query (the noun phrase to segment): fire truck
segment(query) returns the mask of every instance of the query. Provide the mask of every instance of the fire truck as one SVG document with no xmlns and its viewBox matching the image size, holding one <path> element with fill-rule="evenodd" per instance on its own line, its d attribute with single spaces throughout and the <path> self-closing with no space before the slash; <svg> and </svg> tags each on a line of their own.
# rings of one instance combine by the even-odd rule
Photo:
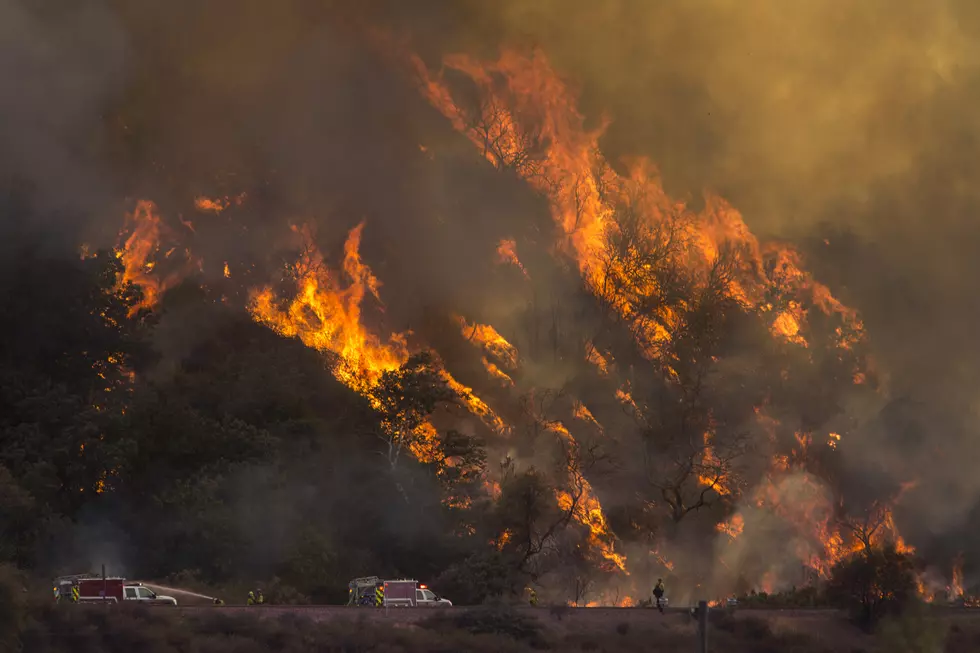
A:
<svg viewBox="0 0 980 653">
<path fill-rule="evenodd" d="M 452 607 L 452 602 L 437 595 L 424 584 L 420 584 L 416 579 L 405 579 L 383 580 L 376 576 L 356 578 L 349 583 L 349 593 L 348 606 L 399 607 Z"/>
<path fill-rule="evenodd" d="M 105 602 L 109 603 L 136 602 L 147 605 L 161 605 L 176 606 L 177 602 L 175 598 L 158 594 L 141 583 L 130 581 L 120 577 L 106 577 L 83 574 L 82 575 L 64 576 L 55 579 L 54 588 L 60 602 Z"/>
</svg>

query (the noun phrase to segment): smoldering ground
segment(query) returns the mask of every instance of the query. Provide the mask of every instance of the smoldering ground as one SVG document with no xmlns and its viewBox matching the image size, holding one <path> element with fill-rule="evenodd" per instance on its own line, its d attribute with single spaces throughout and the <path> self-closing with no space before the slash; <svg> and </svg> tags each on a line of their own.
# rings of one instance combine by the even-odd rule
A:
<svg viewBox="0 0 980 653">
<path fill-rule="evenodd" d="M 668 190 L 697 204 L 701 188 L 731 199 L 757 232 L 803 241 L 813 267 L 841 298 L 861 311 L 892 397 L 915 399 L 898 418 L 873 403 L 859 408 L 868 438 L 841 447 L 855 473 L 874 463 L 896 482 L 917 476 L 902 526 L 918 533 L 924 546 L 931 537 L 962 539 L 965 519 L 980 493 L 968 461 L 975 457 L 976 348 L 972 338 L 980 304 L 972 290 L 978 233 L 971 219 L 980 199 L 971 181 L 975 176 L 977 68 L 976 32 L 980 31 L 980 10 L 971 2 L 874 2 L 844 7 L 832 2 L 664 2 L 422 3 L 373 2 L 355 10 L 341 3 L 294 0 L 279 2 L 93 2 L 66 15 L 64 2 L 29 3 L 7 0 L 0 10 L 7 87 L 2 108 L 0 172 L 30 182 L 32 198 L 57 225 L 82 224 L 109 244 L 122 221 L 118 208 L 126 198 L 151 196 L 171 218 L 179 213 L 193 221 L 211 274 L 220 274 L 214 260 L 260 259 L 270 243 L 288 239 L 288 222 L 314 221 L 334 254 L 348 229 L 366 217 L 364 256 L 383 281 L 393 329 L 420 324 L 424 306 L 452 305 L 495 322 L 515 312 L 506 291 L 486 299 L 493 244 L 513 234 L 526 214 L 545 210 L 527 190 L 465 166 L 477 160 L 405 80 L 372 51 L 359 28 L 378 25 L 407 33 L 431 60 L 450 50 L 491 54 L 503 42 L 540 46 L 559 69 L 581 87 L 585 112 L 592 123 L 604 112 L 614 119 L 601 144 L 612 161 L 620 154 L 647 154 L 661 167 Z M 193 214 L 194 195 L 250 194 L 235 220 L 244 226 L 229 238 L 221 216 Z M 939 448 L 944 464 L 910 470 L 909 459 Z M 432 160 L 420 146 L 453 152 Z M 899 430 L 916 430 L 916 437 L 895 437 Z"/>
</svg>

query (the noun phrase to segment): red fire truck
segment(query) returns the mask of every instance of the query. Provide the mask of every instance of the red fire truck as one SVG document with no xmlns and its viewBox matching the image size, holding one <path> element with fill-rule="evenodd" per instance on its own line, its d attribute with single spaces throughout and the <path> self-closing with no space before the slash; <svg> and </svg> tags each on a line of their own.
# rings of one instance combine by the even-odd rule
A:
<svg viewBox="0 0 980 653">
<path fill-rule="evenodd" d="M 177 601 L 173 597 L 158 595 L 151 589 L 138 582 L 129 581 L 120 577 L 105 577 L 90 575 L 61 576 L 54 581 L 55 595 L 60 602 L 106 602 L 117 603 L 125 601 L 138 602 L 149 605 L 164 605 L 177 606 Z"/>
</svg>

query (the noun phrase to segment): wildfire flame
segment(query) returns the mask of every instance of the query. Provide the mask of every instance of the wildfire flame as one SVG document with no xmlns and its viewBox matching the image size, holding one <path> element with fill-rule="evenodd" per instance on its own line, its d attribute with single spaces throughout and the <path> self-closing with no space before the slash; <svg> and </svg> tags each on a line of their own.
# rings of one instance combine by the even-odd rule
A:
<svg viewBox="0 0 980 653">
<path fill-rule="evenodd" d="M 464 318 L 456 315 L 456 320 L 460 326 L 462 334 L 465 338 L 481 346 L 486 353 L 494 357 L 511 372 L 518 368 L 518 353 L 515 347 L 499 334 L 493 326 L 481 324 L 471 324 Z M 495 376 L 493 372 L 488 367 L 488 371 Z M 503 375 L 509 380 L 509 376 Z"/>
<path fill-rule="evenodd" d="M 394 333 L 386 343 L 365 328 L 361 321 L 363 303 L 369 295 L 380 303 L 378 292 L 381 283 L 360 259 L 359 248 L 364 222 L 351 231 L 345 243 L 342 269 L 347 281 L 343 282 L 326 265 L 309 226 L 293 227 L 300 240 L 304 254 L 294 267 L 298 291 L 281 309 L 282 302 L 270 286 L 252 290 L 249 309 L 254 319 L 285 337 L 298 337 L 309 347 L 337 354 L 341 363 L 334 369 L 337 378 L 356 391 L 364 393 L 378 381 L 384 372 L 399 369 L 408 359 L 407 333 Z"/>
<path fill-rule="evenodd" d="M 137 285 L 142 289 L 143 296 L 139 304 L 130 309 L 130 318 L 143 309 L 151 309 L 156 306 L 163 292 L 179 283 L 190 270 L 193 263 L 189 252 L 185 250 L 186 261 L 170 270 L 167 274 L 160 275 L 156 269 L 162 236 L 170 236 L 169 231 L 161 219 L 156 204 L 147 200 L 141 200 L 136 205 L 133 211 L 126 215 L 123 229 L 120 233 L 120 244 L 116 247 L 115 254 L 123 263 L 123 270 L 117 282 L 117 288 L 121 288 L 129 283 Z M 163 259 L 169 258 L 176 249 L 172 248 L 165 253 Z M 130 234 L 123 241 L 123 236 L 128 232 Z"/>
<path fill-rule="evenodd" d="M 529 277 L 525 268 L 518 258 L 516 248 L 516 241 L 512 239 L 504 239 L 500 241 L 497 250 L 497 261 L 504 264 L 511 264 L 519 268 L 525 277 Z"/>
<path fill-rule="evenodd" d="M 588 527 L 590 532 L 589 543 L 591 547 L 599 552 L 601 556 L 619 570 L 627 574 L 625 556 L 615 552 L 613 542 L 615 537 L 609 528 L 600 503 L 591 486 L 581 473 L 574 469 L 569 469 L 569 474 L 572 476 L 570 486 L 580 493 L 578 500 L 568 490 L 559 490 L 557 494 L 558 504 L 561 509 L 566 511 L 571 510 L 576 521 Z M 551 425 L 551 430 L 569 443 L 574 443 L 574 438 L 563 424 L 558 422 Z"/>
<path fill-rule="evenodd" d="M 594 131 L 586 130 L 575 98 L 539 51 L 526 56 L 506 49 L 496 62 L 478 62 L 463 54 L 444 58 L 443 67 L 465 75 L 479 88 L 481 99 L 477 108 L 458 105 L 442 75 L 433 75 L 417 57 L 413 59 L 423 95 L 464 134 L 493 166 L 513 170 L 549 200 L 553 218 L 566 234 L 562 244 L 575 259 L 587 285 L 635 326 L 643 349 L 651 358 L 679 325 L 677 315 L 668 302 L 649 302 L 663 289 L 644 271 L 641 280 L 613 244 L 620 228 L 614 219 L 617 206 L 627 205 L 639 216 L 634 235 L 655 245 L 665 237 L 664 226 L 668 217 L 681 226 L 681 233 L 671 235 L 686 243 L 673 263 L 683 263 L 700 279 L 730 243 L 739 246 L 741 278 L 730 283 L 729 295 L 744 304 L 755 302 L 764 310 L 774 308 L 761 303 L 766 290 L 774 286 L 797 291 L 825 312 L 838 314 L 848 323 L 850 334 L 842 340 L 842 346 L 853 344 L 862 327 L 854 311 L 843 306 L 827 289 L 801 270 L 799 255 L 790 248 L 773 245 L 761 247 L 738 213 L 720 198 L 708 196 L 704 213 L 694 214 L 666 195 L 652 165 L 644 159 L 631 160 L 627 176 L 614 172 L 597 148 L 605 123 Z M 773 332 L 804 347 L 805 311 L 799 303 L 777 310 L 772 323 Z M 610 287 L 631 287 L 631 296 L 607 296 Z M 510 258 L 514 247 L 507 241 L 501 244 L 501 256 Z"/>
<path fill-rule="evenodd" d="M 233 204 L 238 206 L 242 205 L 246 197 L 246 193 L 242 193 L 234 197 L 212 198 L 204 196 L 200 196 L 195 199 L 194 204 L 195 208 L 200 212 L 213 213 L 217 214 L 222 212 Z"/>
</svg>

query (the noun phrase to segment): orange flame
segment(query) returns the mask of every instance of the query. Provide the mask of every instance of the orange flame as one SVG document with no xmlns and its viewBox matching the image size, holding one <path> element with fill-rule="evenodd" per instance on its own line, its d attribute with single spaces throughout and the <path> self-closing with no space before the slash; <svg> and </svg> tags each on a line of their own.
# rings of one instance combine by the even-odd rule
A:
<svg viewBox="0 0 980 653">
<path fill-rule="evenodd" d="M 433 76 L 417 56 L 413 59 L 423 95 L 450 120 L 456 129 L 468 137 L 492 165 L 513 170 L 549 200 L 553 218 L 566 235 L 560 246 L 574 257 L 589 288 L 631 323 L 645 353 L 653 358 L 681 324 L 676 310 L 667 301 L 655 301 L 662 291 L 653 274 L 628 266 L 630 253 L 617 252 L 614 242 L 622 227 L 614 219 L 618 206 L 628 206 L 639 218 L 632 237 L 655 247 L 668 241 L 681 243 L 671 262 L 687 268 L 695 281 L 701 279 L 730 243 L 741 251 L 740 278 L 730 283 L 729 295 L 743 304 L 762 301 L 766 290 L 774 285 L 801 294 L 825 312 L 840 314 L 856 334 L 862 327 L 854 312 L 837 301 L 825 287 L 800 270 L 798 254 L 788 248 L 766 247 L 765 256 L 776 261 L 771 274 L 764 271 L 763 250 L 738 213 L 717 197 L 708 197 L 704 212 L 696 215 L 666 195 L 652 165 L 644 160 L 633 160 L 625 177 L 613 171 L 600 152 L 597 144 L 604 127 L 588 132 L 572 95 L 539 51 L 525 57 L 508 49 L 494 62 L 478 62 L 462 54 L 444 58 L 443 67 L 468 76 L 481 94 L 478 108 L 459 106 L 441 75 Z M 798 302 L 778 311 L 771 325 L 774 333 L 804 346 L 805 312 Z M 667 223 L 679 225 L 679 233 L 665 233 Z M 841 345 L 847 347 L 856 335 L 844 336 Z M 628 295 L 614 289 L 630 288 Z"/>
<path fill-rule="evenodd" d="M 744 527 L 744 517 L 739 513 L 737 513 L 724 522 L 719 523 L 716 527 L 717 530 L 729 536 L 730 538 L 735 539 L 742 534 Z"/>
<path fill-rule="evenodd" d="M 360 259 L 359 248 L 364 222 L 350 231 L 344 249 L 343 271 L 347 283 L 343 283 L 326 266 L 309 226 L 293 227 L 304 247 L 305 254 L 295 266 L 299 288 L 297 294 L 284 308 L 271 287 L 252 290 L 249 309 L 255 320 L 268 326 L 284 337 L 298 337 L 309 347 L 337 354 L 341 363 L 334 369 L 337 378 L 356 391 L 364 393 L 378 382 L 383 372 L 397 369 L 408 360 L 407 334 L 393 333 L 386 344 L 361 324 L 362 305 L 368 294 L 380 302 L 378 292 L 380 282 Z"/>
<path fill-rule="evenodd" d="M 590 341 L 586 346 L 586 360 L 595 366 L 601 376 L 607 376 L 609 372 L 609 365 L 608 361 Z"/>
<path fill-rule="evenodd" d="M 462 334 L 465 338 L 480 345 L 487 353 L 495 357 L 508 369 L 512 371 L 518 367 L 518 353 L 515 347 L 499 334 L 493 326 L 480 324 L 471 324 L 464 318 L 456 315 L 456 320 L 460 326 Z"/>
<path fill-rule="evenodd" d="M 116 247 L 115 254 L 123 263 L 123 270 L 117 282 L 117 288 L 121 288 L 130 282 L 141 287 L 143 295 L 141 302 L 129 310 L 131 318 L 142 309 L 153 309 L 158 303 L 161 295 L 168 289 L 178 284 L 190 270 L 192 263 L 189 251 L 185 251 L 186 262 L 172 269 L 166 275 L 160 275 L 156 271 L 161 244 L 161 237 L 169 233 L 159 215 L 156 205 L 149 200 L 140 200 L 132 212 L 126 215 L 125 225 L 120 235 L 120 241 L 126 232 L 130 232 L 126 240 Z M 170 249 L 164 254 L 163 259 L 168 259 L 176 249 Z"/>
<path fill-rule="evenodd" d="M 525 277 L 529 276 L 525 268 L 518 258 L 516 251 L 516 241 L 512 239 L 504 239 L 500 241 L 497 250 L 497 261 L 504 264 L 512 264 L 520 269 Z"/>
<path fill-rule="evenodd" d="M 199 212 L 220 213 L 233 204 L 240 206 L 244 201 L 246 197 L 246 193 L 242 193 L 234 197 L 212 198 L 201 196 L 197 197 L 194 202 L 195 207 Z"/>
<path fill-rule="evenodd" d="M 576 503 L 576 497 L 566 490 L 557 490 L 558 507 L 565 511 L 571 511 L 577 522 L 588 527 L 590 532 L 589 543 L 606 560 L 622 572 L 627 573 L 625 556 L 615 552 L 613 544 L 615 537 L 609 528 L 600 503 L 589 483 L 579 471 L 570 469 L 571 484 L 580 495 Z M 573 437 L 562 423 L 557 422 L 550 425 L 551 430 L 568 442 L 574 442 Z"/>
<path fill-rule="evenodd" d="M 951 586 L 950 584 L 949 592 L 953 600 L 961 598 L 965 595 L 963 583 L 963 559 L 962 554 L 957 556 L 952 569 Z"/>
<path fill-rule="evenodd" d="M 582 402 L 575 400 L 573 406 L 573 415 L 578 419 L 590 423 L 596 427 L 601 431 L 602 427 L 587 407 Z"/>
</svg>

